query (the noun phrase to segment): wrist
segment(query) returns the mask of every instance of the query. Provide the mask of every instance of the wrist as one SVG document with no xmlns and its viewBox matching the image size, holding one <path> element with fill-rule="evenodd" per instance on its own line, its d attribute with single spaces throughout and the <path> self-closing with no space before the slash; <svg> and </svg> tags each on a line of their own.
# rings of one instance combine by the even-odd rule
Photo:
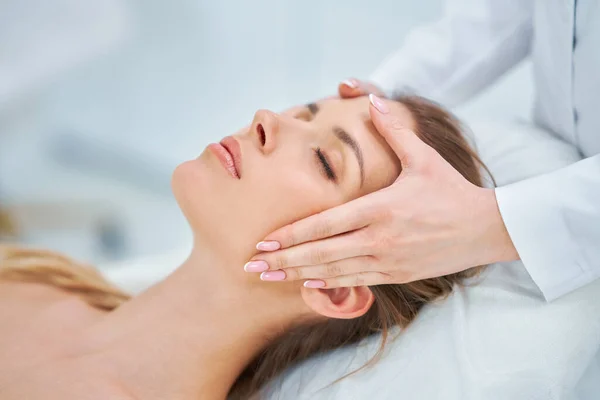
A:
<svg viewBox="0 0 600 400">
<path fill-rule="evenodd" d="M 483 188 L 481 205 L 482 209 L 479 219 L 482 223 L 483 235 L 482 233 L 483 243 L 483 264 L 488 264 L 498 262 L 514 261 L 519 259 L 518 253 L 505 225 L 497 203 L 495 189 Z"/>
</svg>

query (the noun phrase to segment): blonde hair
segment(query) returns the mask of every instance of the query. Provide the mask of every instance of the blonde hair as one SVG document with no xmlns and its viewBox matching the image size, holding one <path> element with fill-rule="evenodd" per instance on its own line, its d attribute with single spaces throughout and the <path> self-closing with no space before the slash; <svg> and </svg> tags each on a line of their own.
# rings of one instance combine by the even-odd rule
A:
<svg viewBox="0 0 600 400">
<path fill-rule="evenodd" d="M 100 309 L 108 311 L 112 310 L 130 299 L 130 296 L 108 281 L 93 267 L 77 262 L 72 259 L 51 251 L 27 249 L 23 247 L 0 245 L 0 280 L 46 284 L 79 296 L 91 306 Z"/>
</svg>

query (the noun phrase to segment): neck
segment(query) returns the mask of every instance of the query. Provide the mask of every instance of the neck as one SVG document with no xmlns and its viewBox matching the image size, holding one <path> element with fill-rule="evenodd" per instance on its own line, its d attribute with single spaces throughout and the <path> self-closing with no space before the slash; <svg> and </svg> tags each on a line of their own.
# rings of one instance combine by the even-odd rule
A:
<svg viewBox="0 0 600 400">
<path fill-rule="evenodd" d="M 85 336 L 85 350 L 107 363 L 121 384 L 140 398 L 225 398 L 230 388 L 247 364 L 272 340 L 310 312 L 299 295 L 299 290 L 288 286 L 261 282 L 258 277 L 244 272 L 242 266 L 253 253 L 225 256 L 216 254 L 205 247 L 196 245 L 187 261 L 165 280 L 111 313 Z"/>
</svg>

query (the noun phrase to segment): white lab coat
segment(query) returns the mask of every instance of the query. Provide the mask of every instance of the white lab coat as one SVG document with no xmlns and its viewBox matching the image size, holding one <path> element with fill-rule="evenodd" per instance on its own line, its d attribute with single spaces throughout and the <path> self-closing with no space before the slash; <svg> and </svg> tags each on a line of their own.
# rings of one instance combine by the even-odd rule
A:
<svg viewBox="0 0 600 400">
<path fill-rule="evenodd" d="M 496 189 L 497 200 L 502 217 L 523 263 L 547 300 L 551 300 L 586 284 L 600 276 L 600 0 L 451 0 L 446 3 L 445 16 L 438 22 L 415 30 L 410 34 L 402 48 L 390 56 L 369 79 L 390 95 L 398 91 L 412 91 L 452 107 L 474 95 L 528 55 L 533 58 L 535 87 L 534 122 L 576 146 L 585 159 L 561 170 Z"/>
</svg>

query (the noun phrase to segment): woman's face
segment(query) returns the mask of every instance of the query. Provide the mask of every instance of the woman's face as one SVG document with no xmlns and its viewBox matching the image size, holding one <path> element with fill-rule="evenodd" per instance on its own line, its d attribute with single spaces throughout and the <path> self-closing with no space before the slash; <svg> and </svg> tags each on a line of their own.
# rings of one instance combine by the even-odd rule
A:
<svg viewBox="0 0 600 400">
<path fill-rule="evenodd" d="M 291 116 L 261 110 L 256 113 L 250 126 L 232 136 L 239 146 L 239 153 L 232 149 L 236 147 L 231 138 L 224 140 L 223 145 L 209 145 L 197 159 L 185 162 L 177 167 L 173 175 L 172 184 L 175 196 L 193 231 L 196 238 L 213 246 L 231 249 L 251 247 L 270 232 L 289 223 L 343 203 L 391 184 L 399 174 L 400 166 L 398 159 L 370 122 L 367 97 L 346 100 L 330 99 L 298 108 Z M 401 103 L 394 103 L 394 107 L 407 127 L 415 128 L 409 111 Z M 237 167 L 226 167 L 231 152 Z"/>
</svg>

